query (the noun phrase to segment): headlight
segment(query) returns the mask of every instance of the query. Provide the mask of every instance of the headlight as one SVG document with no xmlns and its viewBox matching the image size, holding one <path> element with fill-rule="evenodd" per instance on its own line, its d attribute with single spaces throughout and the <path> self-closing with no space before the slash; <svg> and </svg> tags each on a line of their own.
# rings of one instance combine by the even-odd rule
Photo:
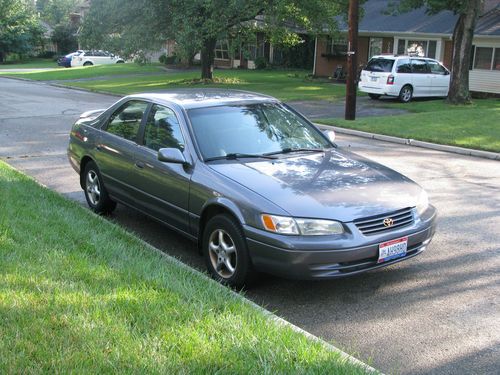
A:
<svg viewBox="0 0 500 375">
<path fill-rule="evenodd" d="M 416 209 L 419 216 L 423 214 L 427 209 L 429 205 L 428 196 L 426 192 L 422 190 L 421 195 L 420 193 L 419 199 L 416 206 Z"/>
<path fill-rule="evenodd" d="M 295 218 L 264 214 L 261 216 L 263 224 L 266 230 L 277 233 L 295 235 L 325 235 L 340 234 L 344 232 L 344 228 L 340 222 L 329 220 L 315 219 Z"/>
</svg>

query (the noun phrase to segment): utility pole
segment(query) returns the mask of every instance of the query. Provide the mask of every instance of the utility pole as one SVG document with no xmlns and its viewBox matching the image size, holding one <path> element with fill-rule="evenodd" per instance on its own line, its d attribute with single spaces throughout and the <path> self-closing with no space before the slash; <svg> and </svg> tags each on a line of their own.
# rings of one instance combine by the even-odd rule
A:
<svg viewBox="0 0 500 375">
<path fill-rule="evenodd" d="M 348 20 L 349 24 L 348 31 L 348 40 L 347 63 L 347 72 L 346 95 L 345 118 L 347 120 L 355 120 L 356 110 L 356 97 L 357 89 L 356 85 L 357 75 L 357 52 L 358 30 L 358 18 L 359 0 L 349 0 L 349 7 Z"/>
</svg>

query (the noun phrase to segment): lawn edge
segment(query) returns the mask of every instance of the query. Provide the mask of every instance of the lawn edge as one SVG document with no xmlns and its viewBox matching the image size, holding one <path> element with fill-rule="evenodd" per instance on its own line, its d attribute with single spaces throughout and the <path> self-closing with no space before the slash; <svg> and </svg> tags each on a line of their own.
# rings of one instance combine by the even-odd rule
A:
<svg viewBox="0 0 500 375">
<path fill-rule="evenodd" d="M 332 129 L 337 133 L 355 136 L 365 138 L 388 142 L 423 148 L 439 151 L 464 155 L 494 160 L 500 160 L 500 154 L 492 151 L 487 151 L 442 144 L 427 142 L 409 138 L 403 138 L 381 134 L 362 131 L 325 124 L 318 122 L 313 123 L 322 129 Z"/>
<path fill-rule="evenodd" d="M 364 370 L 369 373 L 384 375 L 383 373 L 351 355 L 322 339 L 276 315 L 270 311 L 250 300 L 243 295 L 231 289 L 226 287 L 233 296 L 239 300 L 262 313 L 264 317 L 274 322 L 278 325 L 283 327 L 287 327 L 313 341 L 320 344 L 328 350 L 338 354 L 341 359 Z M 170 262 L 193 274 L 196 274 L 208 282 L 219 284 L 206 274 L 184 263 L 178 259 L 160 250 L 138 236 L 134 233 L 129 231 L 125 228 L 111 221 L 108 221 L 101 217 L 87 210 L 78 202 L 50 188 L 33 177 L 19 170 L 8 163 L 5 159 L 1 158 L 0 160 L 7 166 L 18 173 L 30 179 L 42 188 L 50 191 L 58 195 L 64 199 L 72 202 L 81 208 L 87 211 L 87 213 L 114 226 L 132 236 L 139 241 L 142 245 L 156 253 Z"/>
</svg>

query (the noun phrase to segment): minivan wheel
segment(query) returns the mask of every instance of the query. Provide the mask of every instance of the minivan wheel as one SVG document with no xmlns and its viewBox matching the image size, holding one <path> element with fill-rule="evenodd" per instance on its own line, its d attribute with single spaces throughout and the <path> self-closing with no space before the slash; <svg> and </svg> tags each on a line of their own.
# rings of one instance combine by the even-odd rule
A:
<svg viewBox="0 0 500 375">
<path fill-rule="evenodd" d="M 407 103 L 411 101 L 413 92 L 412 87 L 409 85 L 405 85 L 401 90 L 399 96 L 399 100 L 404 103 Z"/>
<path fill-rule="evenodd" d="M 116 202 L 111 200 L 104 186 L 99 170 L 94 162 L 91 161 L 86 164 L 83 174 L 83 184 L 86 201 L 91 209 L 98 214 L 110 214 L 116 207 Z"/>
<path fill-rule="evenodd" d="M 368 94 L 371 99 L 376 100 L 380 98 L 382 96 L 379 94 L 370 94 L 372 93 Z"/>
<path fill-rule="evenodd" d="M 248 284 L 251 280 L 254 273 L 244 236 L 240 227 L 233 218 L 225 214 L 221 214 L 215 216 L 208 221 L 203 233 L 203 253 L 208 271 L 213 278 L 224 285 L 239 289 Z"/>
</svg>

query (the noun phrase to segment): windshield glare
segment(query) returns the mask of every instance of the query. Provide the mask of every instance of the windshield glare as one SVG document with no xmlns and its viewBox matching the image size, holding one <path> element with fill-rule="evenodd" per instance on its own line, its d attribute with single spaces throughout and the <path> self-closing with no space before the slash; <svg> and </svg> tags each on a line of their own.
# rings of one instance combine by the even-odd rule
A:
<svg viewBox="0 0 500 375">
<path fill-rule="evenodd" d="M 191 109 L 188 113 L 198 145 L 204 159 L 219 157 L 223 157 L 230 154 L 245 154 L 260 155 L 268 153 L 278 152 L 288 149 L 305 148 L 309 149 L 328 148 L 333 147 L 319 132 L 305 121 L 281 105 L 267 103 L 241 106 L 225 106 Z"/>
</svg>

